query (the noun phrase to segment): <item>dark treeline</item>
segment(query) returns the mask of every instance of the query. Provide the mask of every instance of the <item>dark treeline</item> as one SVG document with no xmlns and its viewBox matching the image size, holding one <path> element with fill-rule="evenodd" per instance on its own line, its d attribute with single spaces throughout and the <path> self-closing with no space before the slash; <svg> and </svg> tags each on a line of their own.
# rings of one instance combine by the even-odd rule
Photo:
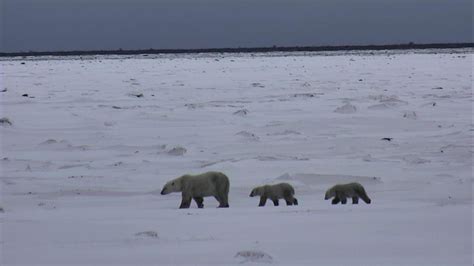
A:
<svg viewBox="0 0 474 266">
<path fill-rule="evenodd" d="M 381 50 L 398 50 L 421 49 L 445 49 L 468 48 L 474 48 L 474 43 L 444 43 L 422 44 L 409 43 L 407 44 L 377 45 L 355 45 L 333 46 L 307 46 L 285 47 L 279 47 L 275 46 L 269 47 L 241 48 L 216 48 L 194 49 L 154 49 L 132 50 L 100 50 L 78 51 L 56 51 L 34 52 L 35 51 L 23 52 L 0 53 L 0 57 L 10 57 L 43 56 L 71 56 L 94 55 L 127 55 L 150 54 L 182 54 L 186 53 L 190 54 L 195 53 L 255 53 L 278 52 L 313 52 L 336 51 L 352 51 Z"/>
</svg>

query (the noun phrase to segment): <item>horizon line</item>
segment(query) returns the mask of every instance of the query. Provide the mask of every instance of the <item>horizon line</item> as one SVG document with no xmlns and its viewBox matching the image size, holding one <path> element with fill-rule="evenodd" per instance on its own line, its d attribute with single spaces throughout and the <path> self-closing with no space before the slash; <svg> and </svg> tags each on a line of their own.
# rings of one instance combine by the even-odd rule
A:
<svg viewBox="0 0 474 266">
<path fill-rule="evenodd" d="M 311 46 L 282 46 L 252 47 L 222 48 L 201 48 L 157 49 L 153 48 L 145 49 L 123 49 L 97 50 L 74 50 L 52 51 L 39 51 L 17 52 L 0 52 L 0 57 L 23 57 L 46 56 L 71 56 L 94 55 L 126 55 L 149 54 L 181 54 L 212 53 L 257 53 L 280 52 L 313 52 L 336 51 L 345 51 L 390 50 L 400 50 L 423 49 L 441 49 L 474 48 L 474 42 L 446 43 L 424 43 L 420 44 L 411 42 L 410 43 L 388 44 L 375 45 L 371 44 L 367 45 L 333 45 Z"/>
</svg>

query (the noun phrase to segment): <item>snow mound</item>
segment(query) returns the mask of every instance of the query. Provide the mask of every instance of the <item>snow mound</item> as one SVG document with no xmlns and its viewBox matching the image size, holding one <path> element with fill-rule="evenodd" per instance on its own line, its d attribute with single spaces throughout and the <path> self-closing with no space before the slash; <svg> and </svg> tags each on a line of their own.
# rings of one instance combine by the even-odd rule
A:
<svg viewBox="0 0 474 266">
<path fill-rule="evenodd" d="M 335 109 L 334 112 L 344 114 L 348 114 L 355 113 L 357 110 L 356 106 L 353 105 L 349 103 L 346 103 L 346 104 Z"/>
<path fill-rule="evenodd" d="M 54 139 L 49 139 L 45 141 L 39 144 L 43 145 L 48 145 L 57 143 L 58 142 Z"/>
<path fill-rule="evenodd" d="M 294 135 L 301 135 L 301 133 L 297 131 L 291 130 L 286 130 L 282 131 L 273 133 L 268 133 L 267 136 L 277 136 Z"/>
<path fill-rule="evenodd" d="M 183 147 L 179 146 L 175 146 L 177 147 L 174 147 L 167 152 L 167 154 L 175 156 L 179 156 L 184 155 L 187 151 L 187 149 Z"/>
<path fill-rule="evenodd" d="M 240 110 L 239 110 L 233 113 L 233 115 L 242 116 L 246 116 L 249 112 L 250 111 L 246 109 L 242 109 Z"/>
<path fill-rule="evenodd" d="M 264 88 L 265 86 L 266 85 L 262 85 L 264 84 L 257 82 L 255 82 L 250 85 L 253 87 Z"/>
<path fill-rule="evenodd" d="M 241 131 L 237 133 L 236 134 L 236 135 L 241 136 L 247 139 L 247 140 L 254 141 L 258 141 L 259 139 L 259 138 L 256 134 L 246 131 Z"/>
<path fill-rule="evenodd" d="M 308 82 L 303 82 L 305 83 L 301 84 L 301 87 L 311 87 L 311 84 Z"/>
<path fill-rule="evenodd" d="M 137 92 L 132 92 L 128 94 L 128 96 L 133 97 L 140 98 L 144 97 L 143 93 Z"/>
<path fill-rule="evenodd" d="M 74 168 L 85 167 L 89 169 L 90 167 L 90 165 L 86 163 L 87 164 L 69 164 L 63 165 L 57 168 L 60 170 L 69 169 Z"/>
<path fill-rule="evenodd" d="M 276 156 L 258 156 L 254 159 L 256 159 L 260 161 L 299 161 L 306 161 L 310 159 L 305 157 L 291 156 L 284 156 L 278 155 Z"/>
<path fill-rule="evenodd" d="M 403 115 L 404 118 L 416 120 L 417 119 L 417 115 L 416 112 L 412 111 L 405 111 Z"/>
<path fill-rule="evenodd" d="M 233 257 L 243 259 L 240 263 L 252 262 L 263 263 L 271 263 L 273 262 L 273 258 L 268 254 L 264 252 L 260 251 L 250 250 L 243 250 L 245 251 L 240 251 Z"/>
<path fill-rule="evenodd" d="M 105 123 L 104 121 L 104 126 L 111 127 L 116 125 L 117 123 L 113 121 L 106 121 Z"/>
<path fill-rule="evenodd" d="M 142 237 L 154 238 L 158 238 L 158 233 L 154 231 L 142 231 L 144 232 L 139 232 L 135 234 L 135 236 Z"/>
<path fill-rule="evenodd" d="M 377 104 L 369 106 L 368 109 L 375 110 L 383 110 L 392 108 L 393 106 L 387 103 L 379 103 L 381 104 Z"/>
<path fill-rule="evenodd" d="M 407 155 L 402 157 L 402 160 L 410 164 L 422 164 L 429 163 L 432 161 L 425 159 L 421 158 L 415 155 Z"/>
<path fill-rule="evenodd" d="M 286 173 L 276 178 L 276 180 L 289 180 L 293 179 L 291 175 L 288 173 Z"/>
<path fill-rule="evenodd" d="M 204 106 L 203 104 L 195 103 L 188 103 L 183 106 L 187 107 L 188 109 L 192 109 L 203 108 Z"/>
<path fill-rule="evenodd" d="M 434 107 L 438 104 L 437 103 L 433 101 L 434 102 L 429 102 L 422 105 L 420 106 L 425 107 Z"/>
<path fill-rule="evenodd" d="M 321 93 L 297 93 L 292 95 L 294 96 L 292 97 L 299 98 L 311 98 L 315 97 L 319 95 L 321 95 Z"/>
<path fill-rule="evenodd" d="M 4 118 L 0 118 L 0 125 L 5 126 L 12 126 L 13 123 L 11 122 L 9 118 L 3 117 Z"/>
<path fill-rule="evenodd" d="M 70 149 L 74 147 L 66 140 L 56 141 L 58 140 L 53 139 L 49 139 L 45 141 L 40 143 L 39 146 L 43 148 L 62 149 Z"/>
<path fill-rule="evenodd" d="M 472 158 L 472 146 L 466 145 L 456 145 L 450 144 L 448 145 L 443 146 L 440 148 L 440 152 L 443 153 L 455 155 L 461 157 Z"/>
<path fill-rule="evenodd" d="M 371 155 L 372 154 L 368 154 L 364 156 L 363 155 L 362 160 L 367 162 L 371 162 L 375 160 Z"/>
<path fill-rule="evenodd" d="M 370 94 L 369 99 L 379 101 L 379 102 L 384 104 L 387 106 L 392 107 L 396 107 L 402 105 L 407 105 L 408 103 L 408 102 L 400 100 L 398 96 L 394 95 L 389 95 L 391 96 L 385 95 L 371 95 Z"/>
</svg>

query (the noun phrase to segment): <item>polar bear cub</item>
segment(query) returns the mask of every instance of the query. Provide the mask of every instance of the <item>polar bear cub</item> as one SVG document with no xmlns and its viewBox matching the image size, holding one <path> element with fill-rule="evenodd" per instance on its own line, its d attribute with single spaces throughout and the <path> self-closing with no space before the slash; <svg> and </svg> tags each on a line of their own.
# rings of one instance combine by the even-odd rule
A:
<svg viewBox="0 0 474 266">
<path fill-rule="evenodd" d="M 206 173 L 195 175 L 184 175 L 168 182 L 164 186 L 161 192 L 162 196 L 174 192 L 182 192 L 182 200 L 179 208 L 189 208 L 193 198 L 199 209 L 204 207 L 203 201 L 205 197 L 214 196 L 219 203 L 218 207 L 225 208 L 229 207 L 228 201 L 229 185 L 229 178 L 224 174 L 220 172 L 206 172 Z"/>
<path fill-rule="evenodd" d="M 298 205 L 298 201 L 294 196 L 295 192 L 294 188 L 288 183 L 281 183 L 273 185 L 267 185 L 256 187 L 252 190 L 249 196 L 252 197 L 256 196 L 260 196 L 260 202 L 258 206 L 265 206 L 267 199 L 273 200 L 274 206 L 279 206 L 279 199 L 285 199 L 287 205 Z"/>
<path fill-rule="evenodd" d="M 361 198 L 365 203 L 370 204 L 372 200 L 368 196 L 363 186 L 359 183 L 354 182 L 354 183 L 343 184 L 339 184 L 334 186 L 327 190 L 325 196 L 325 200 L 327 200 L 334 197 L 331 204 L 338 204 L 340 201 L 342 205 L 347 203 L 347 198 L 352 198 L 352 204 L 358 204 L 358 199 Z"/>
</svg>

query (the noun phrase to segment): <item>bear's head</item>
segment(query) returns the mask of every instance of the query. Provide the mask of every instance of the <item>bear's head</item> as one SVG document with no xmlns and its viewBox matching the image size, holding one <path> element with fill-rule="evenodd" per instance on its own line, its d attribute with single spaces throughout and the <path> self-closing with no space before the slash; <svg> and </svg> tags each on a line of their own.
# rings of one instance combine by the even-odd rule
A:
<svg viewBox="0 0 474 266">
<path fill-rule="evenodd" d="M 163 188 L 161 192 L 161 195 L 165 195 L 174 192 L 181 192 L 182 190 L 182 185 L 181 178 L 176 178 L 166 183 Z"/>
<path fill-rule="evenodd" d="M 263 191 L 262 192 L 263 188 L 261 187 L 257 187 L 255 188 L 251 191 L 251 192 L 249 196 L 252 197 L 257 196 L 261 196 Z"/>
<path fill-rule="evenodd" d="M 323 199 L 327 200 L 331 198 L 336 196 L 335 194 L 335 190 L 333 186 L 332 188 L 328 189 L 325 194 L 325 198 Z"/>
</svg>

